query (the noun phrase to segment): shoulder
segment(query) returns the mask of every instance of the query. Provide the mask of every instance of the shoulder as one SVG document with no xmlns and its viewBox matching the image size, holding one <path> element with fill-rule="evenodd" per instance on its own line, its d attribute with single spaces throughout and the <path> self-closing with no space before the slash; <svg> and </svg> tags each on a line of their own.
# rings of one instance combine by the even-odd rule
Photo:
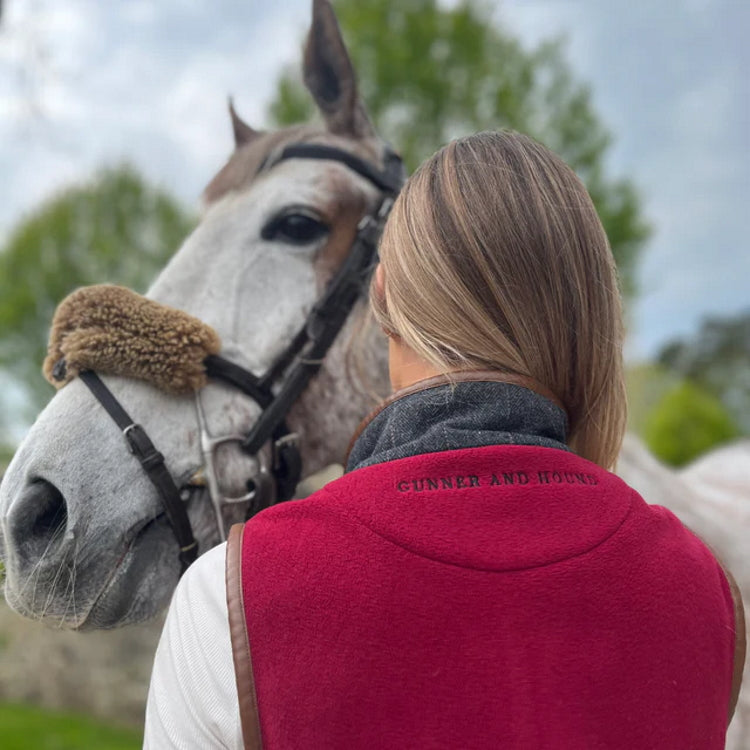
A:
<svg viewBox="0 0 750 750">
<path fill-rule="evenodd" d="M 179 666 L 185 670 L 193 668 L 198 663 L 212 664 L 212 660 L 228 641 L 227 610 L 224 579 L 226 544 L 221 544 L 205 553 L 194 562 L 181 578 L 172 598 L 159 647 L 160 652 L 168 652 L 178 658 L 184 657 Z"/>
<path fill-rule="evenodd" d="M 206 551 L 185 571 L 176 588 L 170 604 L 165 630 L 169 629 L 175 635 L 187 638 L 200 638 L 204 633 L 224 630 L 227 616 L 224 579 L 225 575 L 226 543 Z"/>
<path fill-rule="evenodd" d="M 223 587 L 216 585 L 217 581 L 223 581 L 226 553 L 226 543 L 222 543 L 203 554 L 191 565 L 182 577 L 175 592 L 175 600 L 181 603 L 189 600 L 202 608 L 206 608 L 215 614 L 217 610 L 226 610 L 226 604 L 223 593 Z"/>
<path fill-rule="evenodd" d="M 347 516 L 345 499 L 354 499 L 337 487 L 344 477 L 327 484 L 323 488 L 303 499 L 296 499 L 274 505 L 261 511 L 248 520 L 244 525 L 243 538 L 243 546 L 246 551 L 250 546 L 256 550 L 263 547 L 266 541 L 285 545 L 287 541 L 295 545 L 294 539 L 317 529 L 323 530 L 333 528 L 336 520 Z M 288 530 L 292 525 L 299 531 L 293 534 Z"/>
<path fill-rule="evenodd" d="M 202 555 L 184 574 L 174 593 L 155 658 L 146 712 L 145 747 L 189 747 L 195 742 L 208 747 L 239 747 L 239 714 L 229 633 L 224 577 L 226 545 L 222 544 Z"/>
</svg>

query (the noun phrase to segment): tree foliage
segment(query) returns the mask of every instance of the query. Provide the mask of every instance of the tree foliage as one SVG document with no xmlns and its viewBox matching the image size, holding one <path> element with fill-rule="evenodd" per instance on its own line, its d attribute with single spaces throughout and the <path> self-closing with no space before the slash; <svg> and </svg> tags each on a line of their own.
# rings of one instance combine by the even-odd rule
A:
<svg viewBox="0 0 750 750">
<path fill-rule="evenodd" d="M 650 414 L 645 424 L 644 437 L 651 452 L 666 463 L 677 467 L 685 465 L 707 451 L 739 436 L 739 430 L 728 411 L 716 397 L 689 381 L 684 381 L 665 395 L 661 401 Z"/>
<path fill-rule="evenodd" d="M 695 336 L 671 342 L 662 349 L 658 356 L 659 362 L 674 372 L 689 378 L 720 399 L 733 416 L 744 434 L 750 435 L 750 310 L 732 317 L 715 317 L 706 319 Z"/>
<path fill-rule="evenodd" d="M 643 438 L 646 425 L 652 412 L 662 401 L 665 396 L 682 382 L 683 378 L 663 366 L 649 362 L 644 362 L 626 367 L 626 385 L 628 406 L 627 423 L 627 430 Z"/>
<path fill-rule="evenodd" d="M 15 228 L 0 255 L 0 368 L 28 390 L 30 402 L 23 407 L 24 417 L 37 412 L 53 392 L 41 375 L 40 368 L 46 349 L 48 330 L 55 309 L 60 300 L 78 286 L 108 282 L 122 284 L 142 292 L 192 227 L 193 221 L 166 193 L 147 185 L 130 166 L 122 166 L 101 171 L 88 185 L 70 188 L 45 204 Z M 4 409 L 0 419 L 7 422 L 9 416 Z"/>
<path fill-rule="evenodd" d="M 493 18 L 492 6 L 480 0 L 466 0 L 448 9 L 435 0 L 336 0 L 335 8 L 359 78 L 360 91 L 378 131 L 398 148 L 411 170 L 451 138 L 478 130 L 508 128 L 525 132 L 559 153 L 584 181 L 596 205 L 617 260 L 624 293 L 635 292 L 635 266 L 639 251 L 649 233 L 635 188 L 629 180 L 611 178 L 606 174 L 605 157 L 612 138 L 593 110 L 589 88 L 573 76 L 558 39 L 528 50 Z M 270 110 L 271 117 L 281 125 L 307 120 L 313 113 L 312 101 L 302 86 L 297 69 L 290 67 L 281 77 Z"/>
</svg>

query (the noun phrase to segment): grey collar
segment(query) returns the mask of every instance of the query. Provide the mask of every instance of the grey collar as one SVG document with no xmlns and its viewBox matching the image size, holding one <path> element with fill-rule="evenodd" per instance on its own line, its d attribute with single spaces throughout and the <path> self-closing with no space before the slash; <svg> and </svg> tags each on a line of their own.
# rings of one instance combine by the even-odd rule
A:
<svg viewBox="0 0 750 750">
<path fill-rule="evenodd" d="M 368 418 L 355 436 L 347 459 L 346 472 L 383 462 L 426 453 L 499 444 L 533 445 L 569 450 L 565 444 L 567 421 L 565 412 L 552 394 L 539 387 L 530 379 L 474 373 L 454 383 L 444 378 L 425 381 L 391 398 Z"/>
</svg>

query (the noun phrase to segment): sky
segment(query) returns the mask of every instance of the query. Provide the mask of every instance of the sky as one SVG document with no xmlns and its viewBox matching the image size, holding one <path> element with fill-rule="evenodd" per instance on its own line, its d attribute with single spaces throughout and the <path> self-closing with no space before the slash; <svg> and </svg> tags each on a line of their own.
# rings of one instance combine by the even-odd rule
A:
<svg viewBox="0 0 750 750">
<path fill-rule="evenodd" d="M 231 93 L 243 118 L 261 127 L 282 66 L 299 63 L 301 42 L 309 22 L 310 0 L 5 0 L 0 37 L 0 242 L 25 214 L 65 185 L 81 182 L 100 166 L 128 161 L 189 206 L 197 207 L 202 189 L 233 148 L 225 101 Z M 743 221 L 750 210 L 750 54 L 745 38 L 750 30 L 750 3 L 745 0 L 542 0 L 505 0 L 496 4 L 496 18 L 529 46 L 560 34 L 566 38 L 566 54 L 578 78 L 591 84 L 594 106 L 615 137 L 606 165 L 611 174 L 631 177 L 643 197 L 646 216 L 654 228 L 640 264 L 641 295 L 629 310 L 628 359 L 635 361 L 654 356 L 666 341 L 693 333 L 706 315 L 731 315 L 750 308 L 750 249 Z"/>
</svg>

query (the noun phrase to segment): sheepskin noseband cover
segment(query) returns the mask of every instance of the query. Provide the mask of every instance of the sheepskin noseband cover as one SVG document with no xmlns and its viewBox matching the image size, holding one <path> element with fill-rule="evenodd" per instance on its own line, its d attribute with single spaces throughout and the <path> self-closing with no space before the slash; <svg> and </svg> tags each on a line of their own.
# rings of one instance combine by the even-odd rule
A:
<svg viewBox="0 0 750 750">
<path fill-rule="evenodd" d="M 61 302 L 54 315 L 47 354 L 43 367 L 44 377 L 57 388 L 61 388 L 84 370 L 145 380 L 168 393 L 183 394 L 197 390 L 207 383 L 203 361 L 210 354 L 217 354 L 221 347 L 219 336 L 211 327 L 182 311 L 157 303 L 123 287 L 111 285 L 96 285 L 76 290 Z"/>
</svg>

